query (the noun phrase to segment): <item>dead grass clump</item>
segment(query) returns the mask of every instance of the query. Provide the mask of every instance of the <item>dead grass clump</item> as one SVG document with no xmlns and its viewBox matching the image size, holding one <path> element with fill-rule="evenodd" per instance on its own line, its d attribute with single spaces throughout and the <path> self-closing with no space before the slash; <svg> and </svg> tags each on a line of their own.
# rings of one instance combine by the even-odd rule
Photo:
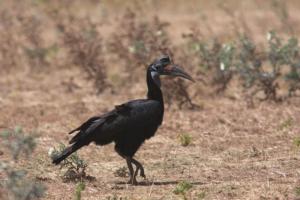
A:
<svg viewBox="0 0 300 200">
<path fill-rule="evenodd" d="M 2 3 L 3 8 L 0 11 L 0 40 L 1 44 L 0 49 L 0 63 L 3 69 L 7 72 L 11 71 L 13 69 L 29 69 L 30 72 L 39 72 L 49 66 L 50 66 L 55 57 L 58 52 L 58 46 L 55 44 L 51 44 L 43 38 L 44 27 L 48 25 L 48 20 L 40 15 L 40 11 L 35 10 L 35 7 L 31 5 L 28 1 L 24 1 L 17 4 Z"/>
<path fill-rule="evenodd" d="M 182 79 L 170 79 L 166 78 L 162 86 L 164 93 L 165 103 L 169 106 L 174 105 L 174 104 L 178 106 L 179 109 L 186 108 L 192 109 L 197 108 L 199 108 L 199 106 L 192 101 L 192 98 L 188 92 L 188 86 L 184 82 Z"/>
<path fill-rule="evenodd" d="M 80 67 L 87 76 L 88 79 L 93 81 L 98 93 L 100 93 L 109 86 L 106 75 L 106 66 L 104 56 L 104 49 L 101 36 L 97 30 L 98 24 L 92 22 L 86 18 L 85 19 L 79 20 L 72 19 L 68 25 L 60 24 L 59 27 L 63 34 L 63 42 L 69 53 L 71 58 L 71 64 L 73 64 Z"/>
<path fill-rule="evenodd" d="M 111 39 L 111 51 L 115 54 L 121 59 L 125 61 L 126 70 L 134 71 L 137 66 L 141 66 L 145 67 L 154 60 L 153 59 L 160 55 L 169 53 L 169 49 L 171 48 L 171 42 L 167 32 L 166 28 L 169 24 L 161 21 L 158 17 L 155 17 L 149 21 L 142 21 L 137 18 L 134 12 L 128 9 L 120 22 L 119 27 L 124 27 L 120 31 L 114 34 Z"/>
<path fill-rule="evenodd" d="M 31 15 L 23 17 L 19 19 L 22 24 L 22 33 L 24 34 L 25 38 L 24 44 L 22 48 L 26 56 L 26 59 L 31 70 L 37 71 L 41 71 L 42 67 L 46 67 L 50 64 L 47 58 L 52 52 L 56 53 L 58 49 L 56 48 L 59 48 L 55 45 L 49 47 L 45 47 L 43 37 L 42 39 L 41 34 L 43 31 L 42 23 L 43 23 L 41 19 L 36 16 L 32 15 Z"/>
<path fill-rule="evenodd" d="M 114 171 L 114 175 L 117 177 L 128 177 L 128 172 L 126 167 L 122 167 L 118 168 L 118 169 Z"/>
<path fill-rule="evenodd" d="M 16 5 L 9 9 L 1 9 L 0 12 L 0 44 L 1 42 L 0 49 L 0 57 L 1 71 L 9 72 L 13 69 L 17 69 L 21 68 L 24 63 L 22 62 L 25 57 L 23 49 L 24 45 L 23 38 L 24 34 L 22 28 L 22 19 L 26 18 L 26 15 L 24 14 L 22 6 L 16 6 Z"/>
</svg>

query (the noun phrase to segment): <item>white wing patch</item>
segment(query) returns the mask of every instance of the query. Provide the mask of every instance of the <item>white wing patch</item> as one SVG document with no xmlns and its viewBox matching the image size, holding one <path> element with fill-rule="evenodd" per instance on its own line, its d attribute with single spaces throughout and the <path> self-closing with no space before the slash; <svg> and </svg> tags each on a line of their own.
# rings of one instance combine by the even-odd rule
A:
<svg viewBox="0 0 300 200">
<path fill-rule="evenodd" d="M 158 72 L 154 71 L 152 71 L 151 74 L 151 76 L 156 85 L 159 87 L 161 86 L 161 84 Z"/>
</svg>

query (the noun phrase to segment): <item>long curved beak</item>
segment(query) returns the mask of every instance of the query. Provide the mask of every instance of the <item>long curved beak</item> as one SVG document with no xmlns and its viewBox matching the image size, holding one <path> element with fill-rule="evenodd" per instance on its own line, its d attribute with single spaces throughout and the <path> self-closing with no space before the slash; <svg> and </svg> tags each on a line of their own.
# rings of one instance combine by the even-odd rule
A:
<svg viewBox="0 0 300 200">
<path fill-rule="evenodd" d="M 176 65 L 172 64 L 170 65 L 169 65 L 165 67 L 163 72 L 162 75 L 166 75 L 177 76 L 182 77 L 189 80 L 193 82 L 195 82 L 195 80 L 187 73 L 180 67 Z"/>
</svg>

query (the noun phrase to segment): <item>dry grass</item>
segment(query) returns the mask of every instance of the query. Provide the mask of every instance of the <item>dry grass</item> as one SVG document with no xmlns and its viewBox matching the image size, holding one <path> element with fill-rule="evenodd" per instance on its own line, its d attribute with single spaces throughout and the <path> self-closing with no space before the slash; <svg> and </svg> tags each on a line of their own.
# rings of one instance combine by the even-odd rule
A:
<svg viewBox="0 0 300 200">
<path fill-rule="evenodd" d="M 300 199 L 299 191 L 300 183 L 299 131 L 300 109 L 299 99 L 295 97 L 281 103 L 263 102 L 250 109 L 237 89 L 232 89 L 219 96 L 212 96 L 199 80 L 187 89 L 191 95 L 195 104 L 200 105 L 201 109 L 178 109 L 175 105 L 167 108 L 164 122 L 155 137 L 145 143 L 136 156 L 144 165 L 148 181 L 139 180 L 146 184 L 139 186 L 126 185 L 127 177 L 114 176 L 126 164 L 113 150 L 113 145 L 98 147 L 92 145 L 79 151 L 79 156 L 84 157 L 88 165 L 86 172 L 97 180 L 85 183 L 85 190 L 81 192 L 82 199 L 183 199 L 173 192 L 180 182 L 185 181 L 194 185 L 185 193 L 186 199 Z M 130 1 L 126 2 L 114 1 L 99 3 L 91 0 L 84 4 L 77 1 L 71 4 L 67 1 L 54 1 L 50 3 L 43 1 L 25 1 L 19 4 L 15 0 L 9 3 L 1 2 L 1 12 L 6 9 L 9 16 L 16 16 L 10 25 L 0 24 L 1 43 L 0 52 L 1 73 L 0 86 L 0 128 L 13 127 L 17 124 L 28 130 L 39 134 L 38 145 L 34 156 L 29 160 L 22 160 L 19 165 L 30 171 L 30 176 L 42 181 L 47 187 L 45 199 L 74 199 L 77 182 L 64 183 L 60 177 L 61 173 L 60 169 L 52 165 L 48 156 L 49 147 L 57 146 L 59 142 L 67 143 L 68 139 L 67 132 L 92 115 L 105 112 L 116 105 L 131 99 L 145 97 L 146 87 L 143 69 L 134 74 L 140 78 L 128 89 L 121 86 L 126 80 L 127 74 L 115 55 L 104 48 L 102 58 L 108 64 L 106 80 L 113 86 L 99 94 L 95 90 L 93 81 L 87 79 L 88 75 L 69 58 L 68 47 L 62 46 L 63 38 L 55 28 L 58 20 L 65 24 L 70 24 L 69 20 L 75 20 L 89 16 L 93 22 L 97 21 L 96 30 L 103 36 L 102 41 L 108 40 L 111 34 L 119 29 L 116 22 L 125 11 L 120 4 L 135 8 Z M 157 1 L 148 1 L 144 4 L 137 3 L 136 15 L 146 20 L 156 14 L 164 21 L 170 24 L 167 29 L 174 45 L 183 44 L 182 33 L 188 33 L 191 27 L 199 27 L 204 38 L 216 37 L 228 40 L 236 35 L 236 27 L 252 31 L 248 33 L 255 41 L 261 41 L 267 31 L 271 29 L 282 31 L 282 24 L 272 9 L 270 2 L 242 1 L 227 1 L 225 9 L 216 2 L 196 1 L 189 1 L 185 4 L 166 1 L 161 4 Z M 39 37 L 33 37 L 30 32 L 24 32 L 16 18 L 29 19 L 32 15 L 42 22 Z M 298 10 L 300 5 L 298 1 L 286 1 L 290 12 L 288 22 L 293 25 L 293 33 L 299 37 L 299 26 L 294 26 L 299 18 Z M 32 60 L 22 53 L 23 46 L 35 49 L 48 49 L 55 44 L 59 46 L 58 52 L 53 50 L 45 56 L 40 54 Z M 188 146 L 181 146 L 178 135 L 186 133 L 193 139 Z M 225 11 L 227 7 L 235 11 L 230 14 L 245 19 L 236 21 Z M 0 159 L 8 159 L 7 152 L 0 147 Z M 190 71 L 194 71 L 194 66 L 186 66 Z M 71 13 L 72 19 L 64 18 Z M 15 46 L 14 55 L 10 49 Z M 0 172 L 0 180 L 4 176 Z M 164 90 L 173 90 L 169 87 Z"/>
</svg>

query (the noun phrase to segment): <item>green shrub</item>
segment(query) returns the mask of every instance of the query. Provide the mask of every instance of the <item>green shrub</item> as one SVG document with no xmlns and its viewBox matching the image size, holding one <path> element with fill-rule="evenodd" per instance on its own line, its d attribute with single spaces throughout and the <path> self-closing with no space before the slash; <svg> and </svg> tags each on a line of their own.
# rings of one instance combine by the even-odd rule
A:
<svg viewBox="0 0 300 200">
<path fill-rule="evenodd" d="M 89 179 L 93 177 L 87 176 L 86 171 L 87 165 L 85 161 L 81 158 L 78 156 L 77 152 L 75 152 L 72 154 L 60 163 L 60 168 L 65 168 L 66 170 L 62 177 L 65 182 L 74 181 L 80 181 L 84 179 Z M 59 144 L 61 145 L 57 148 L 51 148 L 49 151 L 49 155 L 52 159 L 55 157 L 56 157 L 62 153 L 65 148 L 66 148 L 64 144 Z"/>
<path fill-rule="evenodd" d="M 192 141 L 192 137 L 188 134 L 181 134 L 180 133 L 179 138 L 181 145 L 185 147 L 191 144 Z"/>
<path fill-rule="evenodd" d="M 10 153 L 12 158 L 12 162 L 6 161 L 0 161 L 0 173 L 5 174 L 6 178 L 0 185 L 4 189 L 5 193 L 0 195 L 0 196 L 6 199 L 25 200 L 38 199 L 44 196 L 45 187 L 40 183 L 28 178 L 29 171 L 24 169 L 20 169 L 16 164 L 19 160 L 22 153 L 24 153 L 27 158 L 31 156 L 36 146 L 35 139 L 33 136 L 28 135 L 24 133 L 21 127 L 17 126 L 14 130 L 7 130 L 3 131 L 0 135 L 1 140 L 1 144 L 7 147 Z"/>
<path fill-rule="evenodd" d="M 293 139 L 293 143 L 296 148 L 300 148 L 300 137 L 297 137 Z"/>
<path fill-rule="evenodd" d="M 258 93 L 262 92 L 265 96 L 259 100 L 271 100 L 276 102 L 284 100 L 288 97 L 295 96 L 296 92 L 300 89 L 300 57 L 299 53 L 300 49 L 298 39 L 294 37 L 284 40 L 271 30 L 267 35 L 266 48 L 258 49 L 254 41 L 245 35 L 238 36 L 240 37 L 230 42 L 223 43 L 217 40 L 211 42 L 203 41 L 200 36 L 196 32 L 190 35 L 187 42 L 192 54 L 199 60 L 200 70 L 200 75 L 203 75 L 203 79 L 206 79 L 205 83 L 209 83 L 213 86 L 217 85 L 217 93 L 226 90 L 233 77 L 238 77 L 244 90 L 246 97 L 253 99 Z M 286 89 L 284 96 L 278 96 L 278 89 Z M 285 83 L 287 87 L 282 86 Z"/>
<path fill-rule="evenodd" d="M 76 187 L 75 195 L 76 199 L 75 197 L 76 200 L 81 200 L 81 192 L 85 190 L 85 183 L 83 182 L 79 182 Z"/>
</svg>

